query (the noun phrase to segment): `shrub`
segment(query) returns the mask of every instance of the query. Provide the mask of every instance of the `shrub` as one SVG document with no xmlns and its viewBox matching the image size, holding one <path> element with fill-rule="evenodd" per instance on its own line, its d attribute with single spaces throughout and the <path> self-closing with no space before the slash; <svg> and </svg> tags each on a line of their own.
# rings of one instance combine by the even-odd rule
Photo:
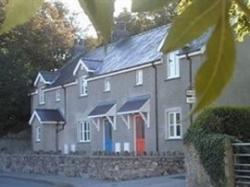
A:
<svg viewBox="0 0 250 187">
<path fill-rule="evenodd" d="M 225 186 L 226 178 L 225 180 L 224 164 L 225 142 L 226 139 L 230 139 L 232 141 L 237 141 L 239 140 L 246 141 L 250 140 L 250 108 L 230 107 L 219 107 L 215 108 L 210 108 L 202 112 L 196 119 L 187 132 L 185 136 L 184 143 L 192 143 L 199 154 L 202 164 L 210 177 L 212 182 L 214 186 L 221 187 Z"/>
<path fill-rule="evenodd" d="M 200 114 L 192 125 L 191 128 L 199 128 L 203 129 L 209 133 L 214 133 L 225 134 L 236 137 L 236 138 L 241 140 L 244 141 L 249 141 L 250 139 L 250 108 L 246 107 L 218 107 L 216 108 L 210 108 L 206 110 Z"/>
</svg>

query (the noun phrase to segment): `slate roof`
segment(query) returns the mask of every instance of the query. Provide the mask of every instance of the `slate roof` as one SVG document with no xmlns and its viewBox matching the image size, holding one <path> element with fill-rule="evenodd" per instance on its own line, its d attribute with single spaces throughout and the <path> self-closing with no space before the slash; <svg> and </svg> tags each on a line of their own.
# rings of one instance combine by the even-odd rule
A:
<svg viewBox="0 0 250 187">
<path fill-rule="evenodd" d="M 89 114 L 88 116 L 91 117 L 93 116 L 106 115 L 115 104 L 116 103 L 111 102 L 113 103 L 105 103 L 97 105 Z"/>
<path fill-rule="evenodd" d="M 75 77 L 73 76 L 73 72 L 80 58 L 80 56 L 77 56 L 75 57 L 66 64 L 59 70 L 56 72 L 58 75 L 54 82 L 50 85 L 49 84 L 48 88 L 55 87 L 67 84 L 75 81 Z"/>
<path fill-rule="evenodd" d="M 148 63 L 161 59 L 161 54 L 158 50 L 159 46 L 161 42 L 164 38 L 168 28 L 166 26 L 162 26 L 140 34 L 132 36 L 96 49 L 87 53 L 84 57 L 84 59 L 97 60 L 102 61 L 103 64 L 101 68 L 95 73 L 96 75 L 108 73 L 124 69 L 131 67 Z"/>
<path fill-rule="evenodd" d="M 35 111 L 38 115 L 40 118 L 42 122 L 63 122 L 65 121 L 62 115 L 59 110 L 53 109 L 36 109 Z"/>
<path fill-rule="evenodd" d="M 129 98 L 122 106 L 118 111 L 118 113 L 129 112 L 136 111 L 140 110 L 143 106 L 150 98 L 150 96 L 139 96 L 137 97 Z"/>
<path fill-rule="evenodd" d="M 98 48 L 88 52 L 86 54 L 82 54 L 75 57 L 71 60 L 53 75 L 51 75 L 51 71 L 48 75 L 45 73 L 49 80 L 50 79 L 55 78 L 53 83 L 47 88 L 55 87 L 67 84 L 75 81 L 75 76 L 74 78 L 73 72 L 80 58 L 90 70 L 95 72 L 91 76 L 96 76 L 129 68 L 153 62 L 161 59 L 161 54 L 158 50 L 159 47 L 166 35 L 170 26 L 162 26 L 118 41 L 117 41 Z M 194 51 L 199 49 L 207 41 L 208 37 L 206 35 L 195 41 L 191 44 L 190 51 Z"/>
<path fill-rule="evenodd" d="M 40 71 L 40 72 L 42 76 L 45 80 L 45 81 L 52 82 L 56 79 L 59 74 L 57 72 L 45 71 Z"/>
</svg>

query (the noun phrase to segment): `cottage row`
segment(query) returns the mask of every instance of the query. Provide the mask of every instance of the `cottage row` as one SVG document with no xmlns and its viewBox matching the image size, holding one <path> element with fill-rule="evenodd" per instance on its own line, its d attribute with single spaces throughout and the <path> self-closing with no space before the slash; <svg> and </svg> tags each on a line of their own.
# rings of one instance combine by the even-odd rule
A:
<svg viewBox="0 0 250 187">
<path fill-rule="evenodd" d="M 84 151 L 90 153 L 96 151 L 117 152 L 134 152 L 141 154 L 148 152 L 182 151 L 182 143 L 183 137 L 190 123 L 190 105 L 187 101 L 186 91 L 192 89 L 189 78 L 194 79 L 195 73 L 205 58 L 205 46 L 209 36 L 205 35 L 190 44 L 187 50 L 180 50 L 167 54 L 161 54 L 160 49 L 169 27 L 163 26 L 134 36 L 125 38 L 88 52 L 81 51 L 59 70 L 55 71 L 41 71 L 34 82 L 35 92 L 31 93 L 32 109 L 31 117 L 29 122 L 32 127 L 32 142 L 34 151 L 55 151 L 60 150 L 66 153 L 70 151 Z M 245 105 L 249 104 L 250 85 L 246 82 L 250 79 L 249 71 L 249 64 L 250 56 L 247 52 L 250 45 L 249 41 L 237 46 L 238 62 L 235 77 L 216 104 Z M 188 61 L 187 56 L 192 57 Z"/>
</svg>

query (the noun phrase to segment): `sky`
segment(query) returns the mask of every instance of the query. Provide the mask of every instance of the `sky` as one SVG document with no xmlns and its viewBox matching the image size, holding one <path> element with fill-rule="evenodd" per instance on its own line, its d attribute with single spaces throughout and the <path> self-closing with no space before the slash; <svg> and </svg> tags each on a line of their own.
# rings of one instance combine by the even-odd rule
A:
<svg viewBox="0 0 250 187">
<path fill-rule="evenodd" d="M 75 16 L 76 24 L 78 25 L 85 31 L 86 35 L 90 35 L 95 36 L 95 31 L 93 27 L 88 27 L 92 24 L 91 23 L 86 15 L 81 8 L 78 2 L 78 0 L 55 0 L 61 2 L 70 10 L 70 13 L 76 13 Z M 115 10 L 114 15 L 116 16 L 125 8 L 127 8 L 130 12 L 131 8 L 131 0 L 116 0 L 115 5 Z"/>
</svg>

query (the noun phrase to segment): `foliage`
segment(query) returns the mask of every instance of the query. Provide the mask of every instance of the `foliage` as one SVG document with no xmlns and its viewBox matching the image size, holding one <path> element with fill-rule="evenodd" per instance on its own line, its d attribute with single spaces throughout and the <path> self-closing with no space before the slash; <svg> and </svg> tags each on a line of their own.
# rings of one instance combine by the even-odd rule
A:
<svg viewBox="0 0 250 187">
<path fill-rule="evenodd" d="M 110 39 L 112 30 L 113 22 L 114 2 L 114 0 L 79 0 L 80 3 L 86 13 L 89 17 L 94 26 L 97 30 L 104 38 L 107 42 Z"/>
<path fill-rule="evenodd" d="M 123 12 L 122 12 L 116 17 L 114 19 L 115 24 L 121 22 L 126 23 L 126 27 L 129 35 L 134 35 L 151 29 L 157 27 L 171 23 L 172 20 L 176 13 L 175 9 L 176 5 L 170 5 L 172 6 L 163 7 L 165 8 L 152 12 L 146 12 L 132 13 L 126 10 L 125 8 Z"/>
<path fill-rule="evenodd" d="M 210 177 L 212 183 L 217 187 L 225 187 L 226 182 L 224 168 L 224 156 L 225 148 L 224 143 L 227 136 L 220 134 L 209 134 L 204 131 L 205 130 L 200 129 L 196 129 L 190 128 L 192 129 L 189 129 L 187 134 L 185 138 L 185 142 L 188 143 L 192 143 L 197 151 L 198 151 L 201 162 L 204 168 Z"/>
<path fill-rule="evenodd" d="M 29 22 L 24 25 L 17 27 L 13 30 L 0 36 L 0 60 L 1 58 L 0 67 L 0 108 L 4 109 L 0 114 L 0 136 L 8 132 L 18 131 L 27 127 L 27 122 L 30 116 L 30 98 L 28 94 L 31 90 L 33 81 L 39 70 L 50 70 L 56 68 L 61 67 L 70 56 L 74 38 L 75 29 L 66 18 L 67 10 L 60 4 L 44 3 L 40 12 Z"/>
<path fill-rule="evenodd" d="M 34 16 L 35 14 L 39 9 L 43 3 L 43 0 L 8 0 L 7 6 L 6 9 L 6 17 L 3 24 L 1 26 L 0 33 L 8 32 L 9 31 L 14 27 L 18 25 L 24 24 L 26 22 L 30 20 L 30 18 Z M 17 14 L 18 11 L 18 16 Z"/>
<path fill-rule="evenodd" d="M 249 141 L 250 139 L 250 108 L 242 107 L 219 107 L 215 108 L 210 108 L 203 111 L 197 118 L 195 122 L 191 127 L 192 128 L 201 128 L 205 130 L 206 132 L 210 133 L 214 133 L 227 134 L 236 137 L 241 140 L 244 141 Z"/>
<path fill-rule="evenodd" d="M 250 108 L 226 107 L 219 107 L 215 108 L 210 108 L 205 110 L 197 117 L 195 121 L 188 130 L 185 136 L 184 140 L 185 144 L 192 143 L 199 154 L 202 164 L 210 177 L 212 181 L 215 186 L 221 187 L 225 186 L 225 182 L 224 164 L 225 142 L 228 139 L 232 141 L 249 140 L 250 122 Z"/>
</svg>

